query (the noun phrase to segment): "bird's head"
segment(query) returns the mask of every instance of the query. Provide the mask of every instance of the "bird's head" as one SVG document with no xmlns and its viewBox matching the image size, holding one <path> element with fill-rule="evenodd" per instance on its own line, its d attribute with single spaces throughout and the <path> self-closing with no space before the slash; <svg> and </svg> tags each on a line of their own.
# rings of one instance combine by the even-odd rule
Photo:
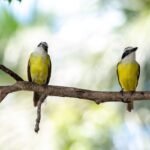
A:
<svg viewBox="0 0 150 150">
<path fill-rule="evenodd" d="M 122 59 L 123 59 L 131 55 L 135 55 L 135 51 L 139 48 L 137 47 L 126 47 L 124 50 L 123 54 L 122 55 Z"/>
<path fill-rule="evenodd" d="M 45 42 L 40 42 L 37 47 L 42 47 L 47 53 L 48 51 L 48 44 Z"/>
</svg>

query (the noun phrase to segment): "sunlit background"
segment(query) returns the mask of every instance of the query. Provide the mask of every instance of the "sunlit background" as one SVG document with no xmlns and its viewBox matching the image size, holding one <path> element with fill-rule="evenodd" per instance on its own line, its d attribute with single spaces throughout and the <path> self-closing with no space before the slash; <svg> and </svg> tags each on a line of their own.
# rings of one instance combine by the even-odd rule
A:
<svg viewBox="0 0 150 150">
<path fill-rule="evenodd" d="M 46 41 L 49 45 L 49 51 L 52 61 L 52 76 L 49 84 L 77 87 L 94 90 L 107 91 L 119 91 L 120 89 L 117 79 L 116 72 L 116 65 L 120 58 L 125 47 L 130 46 L 138 46 L 137 59 L 141 66 L 141 74 L 137 90 L 150 90 L 150 18 L 150 1 L 146 0 L 51 0 L 22 0 L 21 2 L 14 0 L 10 3 L 6 0 L 0 0 L 0 63 L 10 68 L 19 74 L 23 79 L 27 80 L 27 63 L 30 54 L 41 41 Z M 48 97 L 42 108 L 42 118 L 40 126 L 40 130 L 38 134 L 34 133 L 34 128 L 36 116 L 36 110 L 33 106 L 32 96 L 32 92 L 19 92 L 8 95 L 0 105 L 0 150 L 84 150 L 150 150 L 150 102 L 146 101 L 139 102 L 135 102 L 135 109 L 130 113 L 126 112 L 124 103 L 107 103 L 96 105 L 95 103 L 79 99 L 55 97 Z M 0 84 L 4 85 L 12 84 L 16 82 L 3 72 L 0 72 Z"/>
</svg>

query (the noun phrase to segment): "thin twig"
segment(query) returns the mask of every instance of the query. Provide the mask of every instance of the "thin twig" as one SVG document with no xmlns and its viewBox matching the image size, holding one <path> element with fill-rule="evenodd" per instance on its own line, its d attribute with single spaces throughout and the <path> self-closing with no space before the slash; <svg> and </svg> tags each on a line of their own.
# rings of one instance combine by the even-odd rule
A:
<svg viewBox="0 0 150 150">
<path fill-rule="evenodd" d="M 35 127 L 35 129 L 34 130 L 37 134 L 38 132 L 40 128 L 39 128 L 41 117 L 41 108 L 42 104 L 46 97 L 47 96 L 43 94 L 40 98 L 37 105 L 37 115 Z"/>
<path fill-rule="evenodd" d="M 35 127 L 35 128 L 34 130 L 37 134 L 39 130 L 39 126 L 41 118 L 41 107 L 42 103 L 43 102 L 39 101 L 37 107 L 37 115 Z"/>
</svg>

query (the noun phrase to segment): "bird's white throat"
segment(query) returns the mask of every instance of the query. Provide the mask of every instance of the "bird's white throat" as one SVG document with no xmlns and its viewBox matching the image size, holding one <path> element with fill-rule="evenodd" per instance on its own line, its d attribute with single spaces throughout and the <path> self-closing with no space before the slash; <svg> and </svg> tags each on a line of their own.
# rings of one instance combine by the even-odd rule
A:
<svg viewBox="0 0 150 150">
<path fill-rule="evenodd" d="M 134 62 L 136 60 L 136 56 L 135 52 L 133 52 L 131 53 L 122 59 L 121 61 L 125 63 L 132 62 Z"/>
<path fill-rule="evenodd" d="M 46 51 L 41 47 L 37 47 L 34 52 L 34 54 L 43 55 L 47 55 Z"/>
</svg>

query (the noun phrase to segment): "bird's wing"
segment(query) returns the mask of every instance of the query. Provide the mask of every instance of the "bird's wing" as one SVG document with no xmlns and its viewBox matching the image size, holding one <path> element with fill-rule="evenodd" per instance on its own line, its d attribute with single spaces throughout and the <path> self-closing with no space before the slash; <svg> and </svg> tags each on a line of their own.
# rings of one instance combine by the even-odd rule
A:
<svg viewBox="0 0 150 150">
<path fill-rule="evenodd" d="M 138 63 L 138 74 L 137 79 L 139 79 L 140 73 L 140 65 Z"/>
<path fill-rule="evenodd" d="M 119 84 L 121 88 L 122 88 L 119 77 L 118 67 L 120 63 L 120 61 L 117 65 L 117 75 Z"/>
<path fill-rule="evenodd" d="M 138 84 L 138 82 L 140 74 L 140 66 L 137 62 L 138 66 L 138 70 L 137 79 L 137 84 L 136 87 Z"/>
<path fill-rule="evenodd" d="M 52 66 L 50 56 L 48 54 L 47 58 L 48 62 L 48 74 L 46 84 L 48 84 L 51 76 L 51 70 Z"/>
<path fill-rule="evenodd" d="M 31 83 L 32 81 L 30 70 L 30 60 L 29 58 L 27 69 L 27 70 L 28 79 Z"/>
</svg>

